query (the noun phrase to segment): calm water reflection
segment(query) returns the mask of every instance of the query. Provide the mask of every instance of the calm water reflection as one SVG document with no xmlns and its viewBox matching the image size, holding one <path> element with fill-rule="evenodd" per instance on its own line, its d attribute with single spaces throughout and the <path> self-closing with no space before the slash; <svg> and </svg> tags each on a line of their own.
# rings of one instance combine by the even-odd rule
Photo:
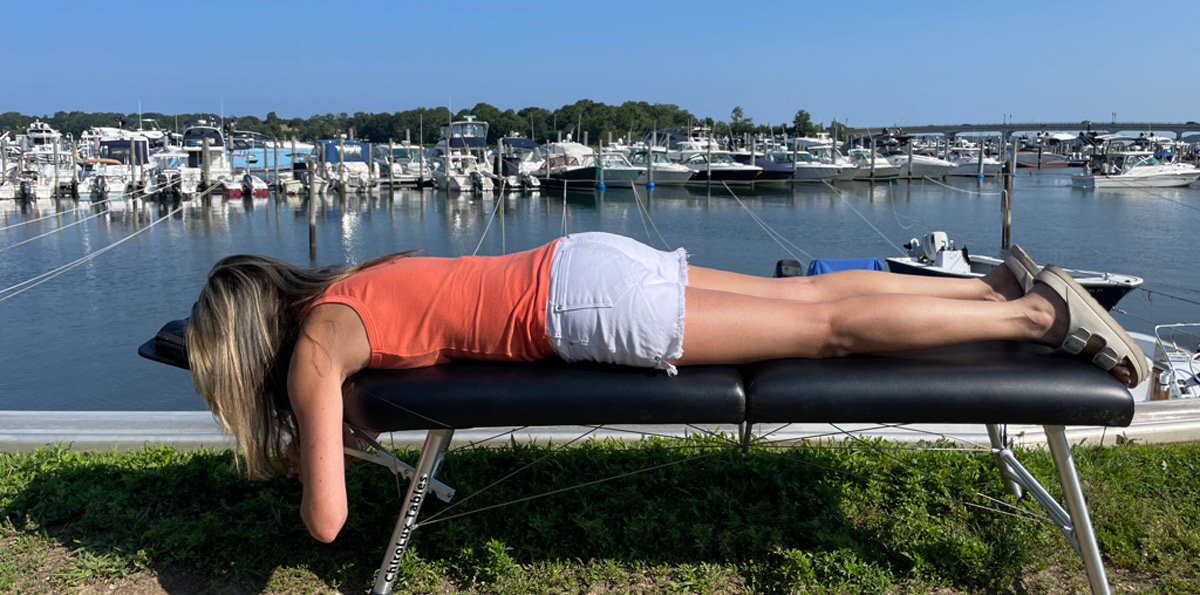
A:
<svg viewBox="0 0 1200 595">
<path fill-rule="evenodd" d="M 185 204 L 177 209 L 119 201 L 103 205 L 46 201 L 23 208 L 11 201 L 0 202 L 0 288 L 9 287 L 52 271 L 124 239 L 122 244 L 19 294 L 0 294 L 0 409 L 204 409 L 185 372 L 141 360 L 134 350 L 167 320 L 186 316 L 209 267 L 221 256 L 241 252 L 268 254 L 301 264 L 353 264 L 390 251 L 421 248 L 434 255 L 497 254 L 535 247 L 565 232 L 600 230 L 622 233 L 659 247 L 687 246 L 694 264 L 768 276 L 779 258 L 895 256 L 908 239 L 941 229 L 976 253 L 996 254 L 1000 247 L 1001 223 L 997 180 L 958 179 L 944 185 L 928 181 L 764 189 L 713 187 L 711 197 L 703 189 L 659 188 L 652 192 L 611 189 L 602 195 L 592 192 L 513 194 L 496 199 L 416 190 L 364 197 L 320 198 L 310 214 L 308 202 L 297 198 Z M 1195 242 L 1200 225 L 1200 188 L 1084 192 L 1070 187 L 1067 176 L 1054 172 L 1018 175 L 1014 197 L 1012 237 L 1040 261 L 1141 275 L 1148 289 L 1189 301 L 1138 291 L 1124 298 L 1118 318 L 1133 330 L 1149 331 L 1156 322 L 1200 321 L 1200 271 L 1195 264 Z"/>
</svg>

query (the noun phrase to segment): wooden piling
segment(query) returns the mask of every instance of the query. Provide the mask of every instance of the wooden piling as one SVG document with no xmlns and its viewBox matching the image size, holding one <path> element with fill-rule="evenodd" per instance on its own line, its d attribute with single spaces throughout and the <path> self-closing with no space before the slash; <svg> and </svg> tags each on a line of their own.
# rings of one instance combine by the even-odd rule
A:
<svg viewBox="0 0 1200 595">
<path fill-rule="evenodd" d="M 338 162 L 338 180 L 339 186 L 338 191 L 340 198 L 344 199 L 345 193 L 344 159 L 344 137 L 339 137 Z"/>
<path fill-rule="evenodd" d="M 911 138 L 907 144 L 907 150 L 906 148 L 907 158 L 907 176 L 910 181 L 913 177 L 913 144 Z"/>
<path fill-rule="evenodd" d="M 876 163 L 876 153 L 877 139 L 872 136 L 870 148 L 871 152 L 869 156 L 870 162 L 870 179 L 874 182 L 876 175 L 875 176 Z"/>
</svg>

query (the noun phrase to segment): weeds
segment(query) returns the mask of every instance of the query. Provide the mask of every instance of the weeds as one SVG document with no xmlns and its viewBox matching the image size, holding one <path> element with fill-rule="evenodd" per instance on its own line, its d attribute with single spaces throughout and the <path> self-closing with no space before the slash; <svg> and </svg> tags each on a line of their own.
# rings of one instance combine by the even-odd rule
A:
<svg viewBox="0 0 1200 595">
<path fill-rule="evenodd" d="M 1040 591 L 1047 571 L 1082 574 L 1076 557 L 1054 525 L 996 513 L 993 499 L 1010 502 L 1026 515 L 1045 516 L 1033 505 L 1006 497 L 990 454 L 929 450 L 813 448 L 743 454 L 714 441 L 649 440 L 635 444 L 593 441 L 558 452 L 505 483 L 465 499 L 502 476 L 546 455 L 547 447 L 515 443 L 501 449 L 456 451 L 447 460 L 440 477 L 458 490 L 461 506 L 430 500 L 400 573 L 405 592 L 628 592 L 759 593 L 1003 592 L 1029 579 L 1028 590 Z M 233 472 L 230 452 L 149 447 L 133 452 L 85 453 L 55 444 L 27 454 L 0 454 L 0 592 L 51 593 L 90 583 L 115 581 L 139 572 L 186 572 L 214 584 L 241 584 L 250 592 L 362 591 L 371 585 L 402 499 L 386 469 L 358 464 L 347 472 L 351 515 L 336 544 L 322 545 L 309 537 L 297 515 L 300 487 L 287 479 L 251 482 Z M 1200 445 L 1081 447 L 1074 452 L 1110 574 L 1134 577 L 1132 591 L 1195 592 L 1200 564 Z M 1052 493 L 1057 493 L 1052 464 L 1046 452 L 1018 453 Z M 625 477 L 477 513 L 473 511 L 618 475 Z"/>
</svg>

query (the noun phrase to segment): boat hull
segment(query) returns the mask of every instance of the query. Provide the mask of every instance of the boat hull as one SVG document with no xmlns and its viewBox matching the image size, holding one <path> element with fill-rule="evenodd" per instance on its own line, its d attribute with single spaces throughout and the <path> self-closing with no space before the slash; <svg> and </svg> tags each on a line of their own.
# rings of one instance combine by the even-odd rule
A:
<svg viewBox="0 0 1200 595">
<path fill-rule="evenodd" d="M 656 185 L 667 184 L 682 184 L 688 182 L 694 173 L 690 170 L 686 171 L 670 170 L 661 170 L 656 168 L 653 172 L 653 181 Z M 637 180 L 637 184 L 646 184 L 649 179 L 645 170 L 642 170 Z"/>
<path fill-rule="evenodd" d="M 946 175 L 953 176 L 975 176 L 979 175 L 979 167 L 978 162 L 970 162 L 958 165 Z M 1002 170 L 1003 164 L 998 162 L 994 163 L 985 162 L 983 168 L 983 176 L 995 176 L 1000 174 Z"/>
<path fill-rule="evenodd" d="M 693 173 L 689 180 L 690 183 L 705 183 L 710 180 L 713 182 L 741 182 L 746 183 L 754 181 L 760 174 L 761 169 L 753 169 L 731 168 L 727 169 L 714 167 L 710 170 L 698 170 Z"/>
<path fill-rule="evenodd" d="M 1193 172 L 1184 172 L 1146 176 L 1129 176 L 1115 175 L 1111 176 L 1099 175 L 1077 175 L 1072 177 L 1073 186 L 1089 189 L 1124 188 L 1139 188 L 1146 187 L 1153 188 L 1182 187 L 1190 185 L 1200 179 L 1200 170 Z"/>
<path fill-rule="evenodd" d="M 1099 303 L 1107 310 L 1111 310 L 1126 294 L 1142 285 L 1142 278 L 1125 275 L 1115 275 L 1092 271 L 1086 271 L 1075 269 L 1066 269 L 1089 293 Z M 971 267 L 971 273 L 952 272 L 909 257 L 898 257 L 886 258 L 890 272 L 906 274 L 939 277 L 980 278 L 1003 262 L 999 259 L 983 256 L 971 255 L 969 259 Z"/>
</svg>

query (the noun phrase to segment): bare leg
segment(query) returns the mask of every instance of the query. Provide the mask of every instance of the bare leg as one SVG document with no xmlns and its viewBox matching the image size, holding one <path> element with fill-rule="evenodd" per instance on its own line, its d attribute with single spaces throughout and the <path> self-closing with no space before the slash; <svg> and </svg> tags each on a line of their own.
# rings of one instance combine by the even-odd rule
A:
<svg viewBox="0 0 1200 595">
<path fill-rule="evenodd" d="M 689 286 L 767 298 L 809 302 L 829 302 L 852 297 L 886 294 L 905 294 L 968 300 L 984 300 L 999 301 L 1020 298 L 1023 294 L 1015 278 L 1006 267 L 1000 266 L 982 279 L 971 279 L 918 276 L 861 270 L 843 271 L 808 277 L 767 278 L 693 266 L 689 268 Z"/>
<path fill-rule="evenodd" d="M 1012 301 L 990 301 L 898 294 L 868 295 L 815 303 L 761 297 L 689 286 L 686 295 L 684 354 L 676 365 L 734 364 L 788 357 L 819 358 L 935 347 L 987 340 L 1011 340 L 1037 343 L 1057 347 L 1065 337 L 1067 316 L 1065 305 L 1055 293 L 1039 283 L 1029 295 Z M 1111 373 L 1128 384 L 1128 367 L 1119 364 Z"/>
</svg>

